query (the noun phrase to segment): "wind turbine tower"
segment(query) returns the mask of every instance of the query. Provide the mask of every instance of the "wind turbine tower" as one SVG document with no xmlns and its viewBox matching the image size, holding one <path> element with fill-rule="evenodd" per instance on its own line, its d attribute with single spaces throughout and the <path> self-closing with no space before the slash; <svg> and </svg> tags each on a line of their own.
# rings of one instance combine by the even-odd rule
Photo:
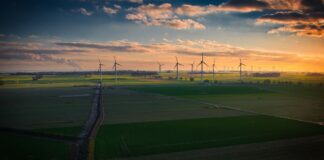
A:
<svg viewBox="0 0 324 160">
<path fill-rule="evenodd" d="M 213 85 L 215 81 L 215 59 L 214 57 L 213 66 L 212 64 L 213 70 Z"/>
<path fill-rule="evenodd" d="M 100 85 L 102 82 L 102 68 L 103 64 L 101 63 L 100 59 L 98 59 L 99 61 L 99 67 L 100 81 Z"/>
<path fill-rule="evenodd" d="M 159 73 L 161 73 L 162 67 L 164 64 L 162 64 L 158 62 L 159 68 Z"/>
<path fill-rule="evenodd" d="M 176 56 L 176 66 L 175 64 L 176 72 L 176 78 L 178 81 L 179 77 L 179 65 L 183 66 L 183 64 L 181 64 L 178 62 L 178 58 Z"/>
<path fill-rule="evenodd" d="M 240 65 L 239 63 L 240 73 L 240 80 L 242 83 L 242 66 L 246 66 L 247 65 L 243 64 L 241 58 L 240 61 Z"/>
<path fill-rule="evenodd" d="M 204 56 L 202 52 L 202 56 L 201 61 L 198 65 L 199 66 L 200 64 L 201 68 L 201 82 L 203 82 L 203 67 L 204 65 L 208 66 L 204 60 Z"/>
<path fill-rule="evenodd" d="M 117 84 L 117 66 L 121 66 L 121 64 L 117 63 L 115 56 L 114 57 L 114 64 L 112 68 L 114 69 L 115 73 L 115 84 Z"/>
<path fill-rule="evenodd" d="M 191 67 L 190 78 L 193 78 L 193 73 L 194 65 L 194 61 L 191 65 L 190 63 Z"/>
</svg>

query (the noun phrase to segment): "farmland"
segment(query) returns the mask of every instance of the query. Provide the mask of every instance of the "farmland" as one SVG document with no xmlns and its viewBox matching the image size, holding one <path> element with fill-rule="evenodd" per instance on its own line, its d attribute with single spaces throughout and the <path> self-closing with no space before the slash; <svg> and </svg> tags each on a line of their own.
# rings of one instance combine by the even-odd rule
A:
<svg viewBox="0 0 324 160">
<path fill-rule="evenodd" d="M 188 99 L 195 99 L 197 100 L 225 106 L 229 106 L 260 113 L 293 118 L 308 121 L 318 122 L 320 123 L 324 121 L 323 112 L 324 114 L 324 96 L 322 87 L 312 86 L 261 86 L 257 85 L 243 86 L 224 86 L 197 86 L 187 87 L 181 86 L 157 87 L 159 86 L 142 88 L 140 87 L 133 87 L 133 89 L 138 91 L 156 93 Z"/>
<path fill-rule="evenodd" d="M 322 77 L 309 77 L 299 74 L 288 74 L 281 77 L 272 78 L 270 84 L 262 84 L 266 78 L 245 77 L 244 84 L 238 83 L 238 75 L 234 73 L 230 74 L 218 74 L 216 84 L 201 83 L 197 80 L 192 82 L 185 78 L 179 81 L 167 78 L 174 75 L 171 73 L 162 73 L 160 78 L 125 75 L 120 75 L 117 87 L 114 82 L 114 77 L 110 75 L 103 75 L 104 90 L 103 91 L 105 118 L 96 138 L 95 149 L 95 159 L 126 158 L 148 156 L 155 154 L 172 154 L 176 152 L 190 152 L 199 149 L 218 148 L 257 143 L 266 143 L 279 140 L 286 140 L 314 136 L 320 136 L 324 134 L 323 126 L 316 125 L 324 121 L 323 88 L 320 84 L 324 81 Z M 1 75 L 0 98 L 0 126 L 25 129 L 33 131 L 58 135 L 77 136 L 89 113 L 95 84 L 98 80 L 98 76 L 87 77 L 82 75 L 48 75 L 37 81 L 32 81 L 31 76 L 23 75 Z M 3 142 L 2 147 L 8 146 L 3 154 L 6 159 L 57 159 L 65 159 L 71 155 L 71 145 L 65 143 L 23 135 L 0 132 Z M 293 84 L 279 84 L 280 81 L 291 81 Z M 18 152 L 23 154 L 15 156 L 11 155 Z M 207 79 L 211 80 L 211 75 L 206 75 Z M 185 73 L 180 74 L 185 77 L 189 75 Z M 285 151 L 277 155 L 286 155 Z M 41 154 L 49 150 L 48 154 Z M 315 140 L 314 145 L 320 142 Z M 321 144 L 318 149 L 323 149 Z M 18 144 L 21 147 L 13 147 Z M 195 79 L 199 79 L 197 74 Z"/>
<path fill-rule="evenodd" d="M 158 122 L 136 123 L 110 125 L 106 125 L 102 127 L 98 135 L 96 145 L 96 156 L 100 159 L 105 159 L 109 157 L 132 156 L 137 156 L 145 154 L 149 154 L 170 152 L 203 148 L 225 146 L 230 145 L 256 142 L 273 140 L 285 138 L 293 138 L 301 136 L 324 134 L 324 128 L 317 126 L 294 121 L 275 118 L 264 116 L 238 116 L 236 117 L 215 118 L 184 120 L 179 120 Z"/>
<path fill-rule="evenodd" d="M 39 160 L 44 159 L 68 159 L 71 155 L 70 151 L 71 145 L 60 142 L 57 142 L 44 139 L 40 139 L 28 136 L 23 135 L 11 134 L 4 132 L 0 132 L 0 142 L 1 140 L 0 147 L 1 159 L 5 160 L 18 159 L 35 159 Z"/>
</svg>

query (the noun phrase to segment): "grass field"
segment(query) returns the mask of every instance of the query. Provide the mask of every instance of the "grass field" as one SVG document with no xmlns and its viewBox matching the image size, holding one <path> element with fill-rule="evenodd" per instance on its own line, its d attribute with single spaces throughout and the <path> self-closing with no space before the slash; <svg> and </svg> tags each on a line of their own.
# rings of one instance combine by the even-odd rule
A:
<svg viewBox="0 0 324 160">
<path fill-rule="evenodd" d="M 324 82 L 324 75 L 318 76 L 310 76 L 305 73 L 286 72 L 282 72 L 280 77 L 252 77 L 249 72 L 244 72 L 243 76 L 243 80 L 244 82 L 253 83 L 262 83 L 265 79 L 269 79 L 273 82 L 282 82 L 289 81 L 293 83 L 294 84 L 298 84 L 296 83 L 301 82 L 305 84 L 310 84 L 317 85 L 321 83 L 323 84 Z M 240 76 L 239 78 L 239 73 L 238 71 L 236 72 L 216 72 L 215 76 L 215 80 L 222 83 L 235 83 L 239 82 Z M 180 77 L 181 77 L 186 80 L 187 80 L 191 77 L 190 76 L 189 72 L 180 72 Z M 164 79 L 168 79 L 168 77 L 175 77 L 175 73 L 162 73 L 161 75 Z M 204 80 L 206 79 L 208 80 L 212 80 L 213 75 L 209 73 L 205 73 L 204 76 Z M 200 80 L 200 74 L 194 74 L 194 79 L 199 82 Z"/>
<path fill-rule="evenodd" d="M 97 136 L 96 143 L 96 157 L 99 159 L 106 159 L 110 157 L 136 156 L 148 154 L 152 154 L 188 150 L 201 148 L 216 147 L 264 141 L 268 141 L 278 139 L 315 135 L 324 133 L 324 128 L 320 126 L 289 120 L 265 116 L 238 116 L 236 117 L 208 118 L 201 119 L 179 120 L 155 122 L 137 123 L 106 125 L 101 128 Z"/>
<path fill-rule="evenodd" d="M 94 86 L 98 82 L 99 76 L 95 75 L 90 77 L 86 77 L 82 75 L 45 75 L 43 78 L 33 82 L 31 75 L 1 75 L 0 78 L 2 85 L 0 85 L 0 89 L 9 88 L 18 88 L 16 89 L 25 88 L 41 88 L 64 87 L 78 87 L 80 86 L 85 87 Z M 167 83 L 175 84 L 179 84 L 180 82 L 173 81 L 169 81 L 153 79 L 149 79 L 141 77 L 134 77 L 130 75 L 122 75 L 118 77 L 118 81 L 117 85 L 139 85 L 162 84 L 169 84 Z M 104 85 L 108 86 L 115 85 L 115 81 L 114 76 L 110 75 L 103 75 L 103 81 Z"/>
<path fill-rule="evenodd" d="M 93 90 L 90 88 L 64 87 L 66 88 L 34 88 L 12 89 L 0 89 L 0 101 L 1 105 L 0 110 L 0 126 L 14 127 L 19 128 L 40 128 L 70 126 L 81 125 L 86 119 L 91 106 L 92 94 Z M 75 95 L 79 94 L 89 94 L 88 96 L 82 97 L 65 97 L 63 96 Z"/>
<path fill-rule="evenodd" d="M 221 74 L 217 76 L 217 80 L 223 83 L 215 85 L 199 83 L 198 74 L 195 82 L 167 80 L 175 73 L 162 74 L 162 79 L 157 79 L 141 77 L 134 77 L 127 75 L 120 76 L 117 88 L 113 88 L 114 82 L 114 77 L 109 75 L 103 77 L 105 87 L 103 92 L 105 116 L 104 124 L 99 131 L 96 142 L 95 158 L 100 159 L 134 156 L 216 147 L 268 141 L 324 134 L 322 126 L 285 119 L 222 108 L 218 108 L 205 102 L 221 106 L 227 106 L 252 111 L 259 113 L 316 122 L 324 122 L 324 96 L 323 87 L 318 84 L 324 81 L 322 77 L 309 77 L 303 74 L 286 74 L 278 78 L 271 78 L 272 81 L 282 81 L 287 80 L 292 81 L 294 85 L 265 85 L 255 83 L 268 78 L 245 77 L 246 82 L 252 82 L 256 84 L 232 84 L 238 80 L 238 74 Z M 36 131 L 73 136 L 79 135 L 81 126 L 88 116 L 92 101 L 93 87 L 97 81 L 97 76 L 87 77 L 76 75 L 55 75 L 47 76 L 37 81 L 32 81 L 30 76 L 6 76 L 2 75 L 0 89 L 0 126 L 32 129 Z M 4 142 L 2 147 L 9 146 L 5 152 L 4 157 L 8 159 L 65 159 L 69 146 L 64 144 L 25 136 L 12 135 L 0 133 L 0 140 Z M 21 155 L 9 156 L 22 151 Z M 300 80 L 303 85 L 296 85 Z M 42 151 L 41 153 L 36 153 L 36 149 Z M 211 79 L 210 73 L 206 78 Z M 43 149 L 37 149 L 38 145 Z M 51 150 L 46 154 L 46 150 Z"/>
<path fill-rule="evenodd" d="M 22 135 L 20 135 L 5 133 L 0 132 L 0 151 L 1 159 L 4 160 L 20 159 L 21 160 L 36 160 L 53 159 L 51 160 L 68 159 L 71 155 L 70 150 L 71 146 L 62 142 L 57 142 L 48 140 L 40 139 Z"/>
<path fill-rule="evenodd" d="M 242 85 L 232 86 L 223 86 L 225 85 L 215 86 L 193 85 L 191 86 L 172 86 L 164 87 L 160 86 L 138 87 L 130 87 L 134 90 L 143 92 L 154 93 L 183 98 L 208 102 L 222 106 L 228 106 L 253 111 L 260 113 L 299 119 L 308 121 L 319 122 L 324 122 L 324 88 L 315 86 L 264 86 L 254 85 L 246 86 Z"/>
<path fill-rule="evenodd" d="M 194 118 L 215 117 L 237 116 L 246 115 L 252 115 L 244 112 L 235 111 L 226 109 L 217 109 L 208 105 L 202 104 L 198 102 L 194 102 L 155 94 L 132 91 L 125 89 L 121 88 L 119 89 L 106 89 L 104 90 L 105 122 L 103 122 L 107 124 L 124 123 L 136 122 L 169 120 L 178 119 L 190 119 Z"/>
</svg>

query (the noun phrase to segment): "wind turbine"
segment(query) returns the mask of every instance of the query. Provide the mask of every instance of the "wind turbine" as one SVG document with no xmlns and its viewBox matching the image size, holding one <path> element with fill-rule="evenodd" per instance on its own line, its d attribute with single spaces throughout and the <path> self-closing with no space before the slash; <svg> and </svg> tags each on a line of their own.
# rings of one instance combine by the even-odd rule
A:
<svg viewBox="0 0 324 160">
<path fill-rule="evenodd" d="M 161 73 L 162 66 L 165 65 L 158 62 L 159 68 L 159 73 Z"/>
<path fill-rule="evenodd" d="M 192 64 L 189 65 L 191 65 L 191 69 L 190 78 L 193 78 L 193 74 L 194 64 L 195 63 L 194 60 Z"/>
<path fill-rule="evenodd" d="M 247 65 L 243 64 L 241 58 L 240 59 L 239 67 L 240 69 L 240 80 L 242 83 L 242 66 L 246 66 Z"/>
<path fill-rule="evenodd" d="M 99 63 L 99 67 L 100 81 L 100 85 L 102 82 L 102 68 L 103 64 L 101 62 L 99 58 L 98 59 Z"/>
<path fill-rule="evenodd" d="M 121 66 L 121 64 L 117 63 L 115 56 L 114 57 L 114 64 L 112 68 L 115 70 L 115 85 L 117 82 L 117 67 L 118 65 Z"/>
<path fill-rule="evenodd" d="M 204 65 L 208 66 L 204 60 L 204 57 L 202 52 L 202 57 L 201 62 L 197 65 L 199 66 L 200 64 L 201 68 L 201 82 L 203 82 L 203 67 Z"/>
<path fill-rule="evenodd" d="M 175 64 L 176 72 L 176 77 L 177 81 L 179 77 L 178 78 L 179 74 L 178 72 L 179 66 L 179 65 L 183 66 L 183 64 L 180 64 L 178 61 L 177 55 L 176 57 L 176 66 Z"/>
<path fill-rule="evenodd" d="M 213 66 L 212 64 L 213 70 L 213 85 L 215 81 L 215 59 L 214 57 Z"/>
</svg>

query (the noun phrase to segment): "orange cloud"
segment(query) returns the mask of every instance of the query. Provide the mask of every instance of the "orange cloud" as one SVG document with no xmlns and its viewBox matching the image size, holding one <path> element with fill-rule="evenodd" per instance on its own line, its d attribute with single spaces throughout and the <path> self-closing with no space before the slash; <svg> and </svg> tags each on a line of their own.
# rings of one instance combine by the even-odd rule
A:
<svg viewBox="0 0 324 160">
<path fill-rule="evenodd" d="M 204 25 L 191 19 L 181 19 L 176 16 L 171 4 L 167 3 L 165 3 L 158 6 L 154 5 L 155 4 L 142 5 L 137 8 L 130 9 L 133 10 L 131 11 L 133 12 L 126 15 L 126 19 L 135 21 L 136 22 L 141 23 L 148 26 L 165 26 L 170 28 L 179 29 L 205 29 Z"/>
<path fill-rule="evenodd" d="M 193 60 L 198 58 L 202 51 L 206 56 L 207 60 L 213 57 L 225 64 L 236 64 L 237 58 L 242 58 L 255 64 L 279 64 L 287 67 L 292 65 L 299 66 L 296 64 L 323 66 L 322 62 L 324 57 L 321 57 L 303 54 L 291 53 L 244 48 L 221 43 L 211 40 L 185 40 L 179 39 L 175 41 L 168 40 L 164 42 L 145 44 L 133 41 L 123 41 L 93 42 L 57 42 L 53 44 L 50 42 L 40 42 L 44 44 L 32 43 L 6 42 L 0 42 L 2 46 L 0 50 L 0 56 L 1 68 L 8 68 L 5 64 L 13 66 L 19 66 L 20 63 L 35 62 L 40 66 L 51 65 L 55 67 L 53 64 L 65 64 L 58 67 L 69 66 L 75 68 L 81 67 L 85 69 L 94 69 L 98 66 L 96 64 L 98 56 L 103 59 L 106 65 L 112 63 L 112 59 L 113 55 L 118 55 L 118 57 L 123 64 L 124 69 L 133 69 L 137 67 L 141 68 L 145 62 L 145 68 L 155 67 L 156 60 L 166 64 L 173 64 L 174 56 L 178 56 L 182 63 L 192 63 Z M 130 65 L 124 62 L 132 62 Z M 23 69 L 30 67 L 26 65 Z"/>
</svg>

